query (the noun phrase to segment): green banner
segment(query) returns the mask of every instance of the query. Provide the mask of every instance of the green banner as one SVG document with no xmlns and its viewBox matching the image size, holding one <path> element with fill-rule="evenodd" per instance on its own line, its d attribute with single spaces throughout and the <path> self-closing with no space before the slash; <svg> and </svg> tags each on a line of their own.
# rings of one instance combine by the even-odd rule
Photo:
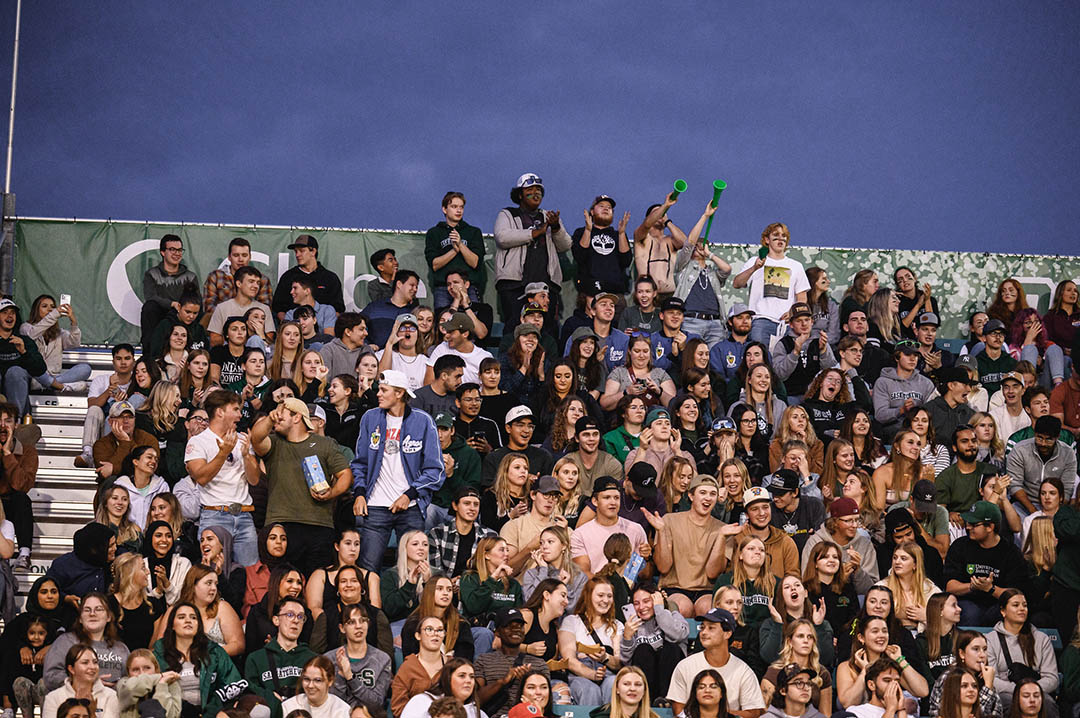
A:
<svg viewBox="0 0 1080 718">
<path fill-rule="evenodd" d="M 35 296 L 70 294 L 86 344 L 137 340 L 142 274 L 159 261 L 158 240 L 169 232 L 185 239 L 185 265 L 203 279 L 223 262 L 230 239 L 244 236 L 252 246 L 252 264 L 275 280 L 295 262 L 287 246 L 297 234 L 312 233 L 320 243 L 320 261 L 342 278 L 346 305 L 353 308 L 366 304 L 365 283 L 375 277 L 368 258 L 377 248 L 394 248 L 401 267 L 417 271 L 424 282 L 418 295 L 423 303 L 431 304 L 422 233 L 348 229 L 322 229 L 74 220 L 20 219 L 16 225 L 16 299 L 26 315 Z M 1016 277 L 1024 287 L 1031 305 L 1046 313 L 1055 284 L 1062 279 L 1080 277 L 1080 257 L 887 250 L 836 249 L 793 246 L 789 254 L 805 265 L 827 268 L 838 302 L 855 272 L 868 267 L 878 271 L 883 286 L 891 286 L 893 269 L 905 265 L 911 267 L 920 283 L 929 282 L 942 308 L 942 337 L 964 337 L 970 312 L 987 304 L 1003 277 Z M 714 250 L 737 268 L 758 250 L 756 245 L 714 245 Z M 486 263 L 493 279 L 494 241 L 488 236 Z M 494 281 L 488 281 L 486 301 L 495 306 Z M 745 300 L 745 290 L 732 290 L 728 302 Z M 564 302 L 572 307 L 573 289 L 564 286 Z"/>
</svg>

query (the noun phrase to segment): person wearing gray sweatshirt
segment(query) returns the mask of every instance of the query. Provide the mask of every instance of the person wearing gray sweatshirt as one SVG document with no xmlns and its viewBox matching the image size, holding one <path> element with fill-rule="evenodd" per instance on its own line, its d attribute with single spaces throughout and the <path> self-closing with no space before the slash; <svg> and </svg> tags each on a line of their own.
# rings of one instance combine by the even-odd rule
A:
<svg viewBox="0 0 1080 718">
<path fill-rule="evenodd" d="M 1027 605 L 1023 593 L 1018 589 L 1007 589 L 999 598 L 1003 620 L 996 624 L 992 633 L 986 635 L 988 647 L 987 665 L 995 670 L 994 690 L 1000 694 L 1005 705 L 1009 705 L 1016 686 L 1015 682 L 1020 676 L 1010 676 L 1010 663 L 1019 672 L 1033 672 L 1045 695 L 1049 696 L 1057 691 L 1059 684 L 1058 664 L 1048 634 L 1032 627 L 1027 618 Z M 1028 650 L 1024 650 L 1021 639 L 1030 644 Z"/>
<path fill-rule="evenodd" d="M 654 690 L 659 697 L 667 694 L 674 666 L 686 656 L 689 626 L 685 618 L 677 611 L 670 610 L 665 606 L 663 597 L 656 585 L 651 583 L 641 583 L 633 592 L 631 597 L 632 603 L 624 607 L 625 629 L 621 637 L 620 654 L 626 664 L 639 667 L 645 673 L 650 690 Z M 632 617 L 627 617 L 631 608 L 635 611 Z"/>
<path fill-rule="evenodd" d="M 879 432 L 874 432 L 886 443 L 890 443 L 895 435 L 901 429 L 904 415 L 911 410 L 924 404 L 934 395 L 936 389 L 932 381 L 917 371 L 916 366 L 920 355 L 917 343 L 909 340 L 902 340 L 897 343 L 894 355 L 898 366 L 883 369 L 873 388 L 874 418 L 881 428 Z"/>
<path fill-rule="evenodd" d="M 855 557 L 849 557 L 850 552 L 858 553 L 859 564 L 850 579 L 859 595 L 864 595 L 869 588 L 880 580 L 876 550 L 867 532 L 859 528 L 851 519 L 857 517 L 859 512 L 858 505 L 847 496 L 832 501 L 829 508 L 829 517 L 823 526 L 810 536 L 802 550 L 801 572 L 805 574 L 811 552 L 816 545 L 826 541 L 834 543 L 841 548 L 841 560 L 845 563 Z"/>
<path fill-rule="evenodd" d="M 1037 418 L 1034 429 L 1034 437 L 1018 442 L 1007 456 L 1006 469 L 1012 481 L 1012 499 L 1021 503 L 1030 514 L 1039 505 L 1039 493 L 1043 479 L 1054 477 L 1060 478 L 1065 490 L 1064 499 L 1073 498 L 1077 479 L 1077 459 L 1074 450 L 1059 440 L 1061 421 L 1052 415 Z"/>
</svg>

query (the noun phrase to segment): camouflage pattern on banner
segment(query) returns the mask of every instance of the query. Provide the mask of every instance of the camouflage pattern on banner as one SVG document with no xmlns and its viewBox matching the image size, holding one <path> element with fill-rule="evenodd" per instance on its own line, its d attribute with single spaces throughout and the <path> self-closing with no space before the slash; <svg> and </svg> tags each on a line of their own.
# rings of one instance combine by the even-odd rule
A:
<svg viewBox="0 0 1080 718">
<path fill-rule="evenodd" d="M 185 239 L 184 264 L 202 280 L 223 262 L 230 239 L 243 236 L 252 244 L 253 265 L 276 279 L 295 262 L 287 246 L 297 234 L 310 233 L 320 241 L 320 262 L 342 278 L 346 304 L 352 308 L 366 304 L 365 282 L 375 277 L 368 258 L 377 248 L 394 248 L 402 268 L 416 270 L 424 281 L 418 294 L 423 304 L 431 304 L 422 232 L 352 229 L 324 229 L 71 220 L 19 219 L 16 225 L 15 297 L 25 315 L 37 294 L 71 294 L 85 344 L 95 344 L 137 340 L 142 272 L 160 262 L 158 239 L 169 232 Z M 1080 257 L 987 254 L 904 250 L 837 249 L 793 246 L 789 254 L 805 265 L 827 268 L 833 287 L 833 297 L 839 302 L 855 271 L 869 267 L 879 272 L 882 286 L 892 286 L 892 273 L 898 266 L 910 266 L 920 285 L 929 282 L 941 306 L 941 337 L 948 338 L 965 336 L 969 312 L 985 306 L 1003 277 L 1016 277 L 1023 285 L 1031 304 L 1045 314 L 1057 281 L 1080 277 Z M 758 245 L 713 245 L 713 250 L 736 268 L 756 254 Z M 494 241 L 488 235 L 485 262 L 493 279 Z M 727 304 L 745 300 L 746 290 L 730 289 Z M 568 281 L 563 288 L 564 303 L 573 306 L 574 290 Z M 494 281 L 488 281 L 485 301 L 495 306 Z M 564 267 L 572 260 L 566 255 Z"/>
</svg>

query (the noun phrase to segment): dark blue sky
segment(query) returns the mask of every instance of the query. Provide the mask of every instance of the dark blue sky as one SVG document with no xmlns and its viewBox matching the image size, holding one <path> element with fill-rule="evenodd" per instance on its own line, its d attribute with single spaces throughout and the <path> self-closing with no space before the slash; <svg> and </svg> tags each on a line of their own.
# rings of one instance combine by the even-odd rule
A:
<svg viewBox="0 0 1080 718">
<path fill-rule="evenodd" d="M 423 229 L 440 219 L 439 200 L 448 188 L 467 193 L 467 220 L 488 232 L 517 175 L 534 170 L 546 180 L 546 207 L 560 209 L 572 229 L 595 193 L 611 193 L 636 221 L 680 176 L 691 190 L 671 215 L 689 229 L 718 177 L 730 183 L 711 235 L 717 241 L 754 242 L 769 221 L 785 220 L 800 244 L 1077 254 L 1080 213 L 1080 82 L 1080 3 L 1072 2 L 635 2 L 546 2 L 525 9 L 518 3 L 144 2 L 24 2 L 13 186 L 21 215 Z M 0 95 L 7 97 L 14 2 L 0 11 Z"/>
</svg>

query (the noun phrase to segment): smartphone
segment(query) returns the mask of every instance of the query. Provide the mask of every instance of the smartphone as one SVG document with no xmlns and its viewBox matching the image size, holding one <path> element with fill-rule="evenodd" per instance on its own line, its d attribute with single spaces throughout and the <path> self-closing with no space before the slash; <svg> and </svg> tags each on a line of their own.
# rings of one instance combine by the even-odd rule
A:
<svg viewBox="0 0 1080 718">
<path fill-rule="evenodd" d="M 66 305 L 71 305 L 71 295 L 67 294 L 61 294 L 59 303 L 61 306 Z"/>
<path fill-rule="evenodd" d="M 470 438 L 475 439 L 486 439 L 486 435 L 485 431 L 481 428 L 473 428 Z"/>
<path fill-rule="evenodd" d="M 624 617 L 627 622 L 634 618 L 638 617 L 637 616 L 636 610 L 633 604 L 627 604 L 622 606 L 622 610 Z"/>
</svg>

